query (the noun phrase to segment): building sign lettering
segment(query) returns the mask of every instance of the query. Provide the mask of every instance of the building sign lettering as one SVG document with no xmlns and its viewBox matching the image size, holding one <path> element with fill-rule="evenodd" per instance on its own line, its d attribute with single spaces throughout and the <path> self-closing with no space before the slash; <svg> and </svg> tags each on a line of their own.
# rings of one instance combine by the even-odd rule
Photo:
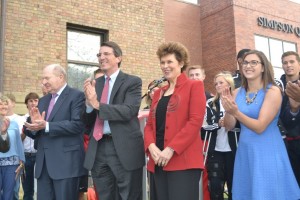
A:
<svg viewBox="0 0 300 200">
<path fill-rule="evenodd" d="M 300 27 L 294 27 L 293 25 L 279 22 L 274 20 L 268 20 L 267 18 L 263 17 L 259 17 L 257 18 L 258 26 L 260 26 L 274 30 L 280 31 L 291 34 L 295 34 L 298 37 L 300 37 Z"/>
</svg>

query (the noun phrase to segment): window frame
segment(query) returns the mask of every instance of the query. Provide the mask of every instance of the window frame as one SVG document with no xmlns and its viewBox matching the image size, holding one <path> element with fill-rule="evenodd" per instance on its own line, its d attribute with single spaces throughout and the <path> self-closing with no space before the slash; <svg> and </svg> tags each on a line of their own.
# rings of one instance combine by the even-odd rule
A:
<svg viewBox="0 0 300 200">
<path fill-rule="evenodd" d="M 296 51 L 298 50 L 297 45 L 297 43 L 296 42 L 286 41 L 288 40 L 283 40 L 276 38 L 266 36 L 257 34 L 255 34 L 254 37 L 254 43 L 255 41 L 255 36 L 256 36 L 268 39 L 268 55 L 266 55 L 266 56 L 272 64 L 272 57 L 270 49 L 270 39 L 280 41 L 282 43 L 282 47 L 283 51 L 282 53 L 287 52 L 284 49 L 284 43 L 288 43 L 295 44 L 295 52 L 299 53 Z M 275 65 L 272 67 L 282 67 L 280 66 L 275 66 Z M 256 42 L 255 45 L 255 49 L 257 49 L 256 46 Z"/>
<path fill-rule="evenodd" d="M 109 40 L 108 35 L 109 35 L 109 31 L 108 30 L 100 29 L 92 27 L 88 27 L 86 26 L 69 23 L 67 23 L 67 35 L 69 31 L 79 32 L 89 34 L 100 35 L 100 41 L 99 48 L 102 43 Z M 96 64 L 92 62 L 79 61 L 75 60 L 71 60 L 67 58 L 67 64 L 71 63 L 72 64 L 85 65 L 98 66 L 98 63 Z M 68 41 L 68 38 L 67 39 Z M 68 49 L 67 50 L 68 52 Z"/>
<path fill-rule="evenodd" d="M 66 70 L 68 75 L 68 83 L 72 85 L 72 87 L 82 90 L 83 88 L 80 87 L 80 84 L 82 80 L 80 79 L 81 81 L 76 81 L 78 76 L 74 77 L 73 76 L 69 77 L 70 74 L 72 74 L 74 68 L 72 67 L 85 67 L 88 72 L 90 68 L 99 67 L 99 63 L 94 61 L 86 60 L 85 61 L 77 60 L 69 59 L 69 54 L 68 56 L 69 50 L 69 40 L 68 35 L 70 31 L 72 32 L 76 32 L 89 35 L 99 36 L 100 38 L 99 49 L 100 45 L 104 42 L 109 41 L 109 31 L 107 30 L 91 27 L 69 23 L 67 23 L 66 31 L 67 29 L 66 35 L 67 47 L 66 52 L 67 50 L 66 62 L 67 66 Z M 97 53 L 98 52 L 95 52 L 95 58 Z M 93 56 L 90 53 L 89 56 Z M 85 74 L 83 77 L 87 76 Z M 99 41 L 98 38 L 97 41 Z"/>
<path fill-rule="evenodd" d="M 256 38 L 256 36 L 259 37 L 267 39 L 268 49 L 268 55 L 266 55 L 266 56 L 271 63 L 273 67 L 274 71 L 275 78 L 276 77 L 280 76 L 280 74 L 276 74 L 280 71 L 282 71 L 284 74 L 282 67 L 282 65 L 278 66 L 273 64 L 272 61 L 273 61 L 272 58 L 273 55 L 271 54 L 270 39 L 273 40 L 280 41 L 281 43 L 282 52 L 281 55 L 285 52 L 290 50 L 285 50 L 285 46 L 284 44 L 290 43 L 295 45 L 295 52 L 297 52 L 298 48 L 297 49 L 297 44 L 298 43 L 289 41 L 276 38 L 271 37 L 258 34 L 254 34 L 254 37 L 255 49 L 259 50 L 261 49 L 257 49 Z M 281 57 L 280 58 L 281 60 Z"/>
</svg>

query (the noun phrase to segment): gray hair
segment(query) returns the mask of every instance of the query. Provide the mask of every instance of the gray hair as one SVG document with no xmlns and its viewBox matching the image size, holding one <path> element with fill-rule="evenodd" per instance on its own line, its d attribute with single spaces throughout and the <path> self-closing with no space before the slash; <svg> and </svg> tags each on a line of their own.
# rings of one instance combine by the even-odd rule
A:
<svg viewBox="0 0 300 200">
<path fill-rule="evenodd" d="M 61 65 L 56 63 L 57 64 L 51 64 L 45 67 L 46 68 L 52 68 L 54 74 L 59 75 L 63 74 L 61 75 L 63 75 L 65 80 L 67 80 L 67 74 L 65 70 Z"/>
</svg>

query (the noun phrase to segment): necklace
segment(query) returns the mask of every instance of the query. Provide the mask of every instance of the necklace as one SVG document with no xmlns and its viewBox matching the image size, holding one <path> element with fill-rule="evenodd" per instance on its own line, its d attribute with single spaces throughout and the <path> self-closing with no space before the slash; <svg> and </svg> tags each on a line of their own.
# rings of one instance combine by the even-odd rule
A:
<svg viewBox="0 0 300 200">
<path fill-rule="evenodd" d="M 256 91 L 251 99 L 249 96 L 249 94 L 253 94 L 254 93 L 247 92 L 246 95 L 246 104 L 248 105 L 252 103 L 253 103 L 257 96 L 258 92 L 259 91 Z"/>
</svg>

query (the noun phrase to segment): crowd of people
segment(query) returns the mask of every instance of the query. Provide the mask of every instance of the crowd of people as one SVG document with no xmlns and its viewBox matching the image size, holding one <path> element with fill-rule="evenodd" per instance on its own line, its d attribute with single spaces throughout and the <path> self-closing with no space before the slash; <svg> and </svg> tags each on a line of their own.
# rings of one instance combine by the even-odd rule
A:
<svg viewBox="0 0 300 200">
<path fill-rule="evenodd" d="M 88 78 L 84 83 L 83 92 L 68 86 L 65 68 L 58 64 L 52 64 L 45 67 L 42 72 L 43 98 L 34 92 L 27 93 L 24 102 L 29 112 L 22 117 L 14 113 L 16 98 L 11 93 L 0 96 L 0 200 L 19 199 L 20 182 L 24 192 L 23 200 L 33 200 L 36 177 L 37 182 L 37 200 L 50 200 L 83 199 L 83 194 L 87 192 L 89 171 L 93 180 L 96 199 L 107 200 L 141 200 L 143 196 L 143 166 L 147 164 L 151 200 L 200 200 L 199 182 L 202 175 L 204 200 L 223 200 L 225 191 L 229 200 L 300 200 L 300 56 L 295 52 L 289 51 L 284 53 L 281 58 L 284 72 L 280 80 L 275 80 L 273 68 L 264 54 L 258 50 L 242 49 L 237 55 L 237 70 L 234 75 L 228 71 L 217 72 L 213 80 L 216 91 L 206 91 L 204 86 L 205 70 L 199 65 L 189 66 L 189 53 L 185 46 L 177 42 L 162 43 L 156 52 L 163 78 L 151 82 L 145 95 L 146 101 L 147 120 L 143 135 L 139 121 L 142 96 L 142 81 L 139 77 L 125 73 L 120 69 L 123 55 L 121 48 L 117 43 L 109 41 L 101 44 L 97 57 L 100 65 L 93 78 Z M 207 150 L 203 153 L 203 146 L 208 146 Z"/>
</svg>

